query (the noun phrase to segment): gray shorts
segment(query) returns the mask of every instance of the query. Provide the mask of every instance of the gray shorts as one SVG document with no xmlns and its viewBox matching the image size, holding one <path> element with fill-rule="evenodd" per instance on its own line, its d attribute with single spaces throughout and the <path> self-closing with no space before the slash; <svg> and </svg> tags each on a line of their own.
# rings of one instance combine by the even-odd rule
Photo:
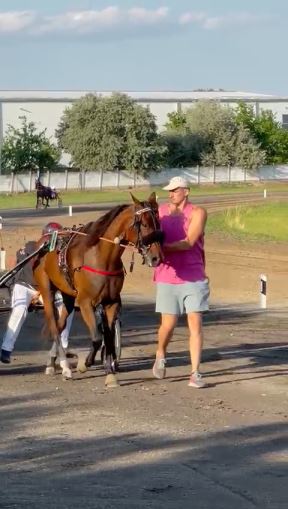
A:
<svg viewBox="0 0 288 509">
<path fill-rule="evenodd" d="M 202 281 L 190 282 L 179 284 L 157 283 L 156 298 L 156 312 L 167 314 L 180 315 L 186 313 L 207 311 L 209 309 L 209 305 L 208 301 L 210 292 L 208 278 Z"/>
</svg>

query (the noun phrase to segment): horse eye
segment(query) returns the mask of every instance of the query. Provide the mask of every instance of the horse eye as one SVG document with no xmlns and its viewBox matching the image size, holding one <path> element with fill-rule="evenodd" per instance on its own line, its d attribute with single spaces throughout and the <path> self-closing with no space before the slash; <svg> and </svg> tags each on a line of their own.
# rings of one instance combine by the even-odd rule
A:
<svg viewBox="0 0 288 509">
<path fill-rule="evenodd" d="M 144 228 L 148 228 L 148 224 L 144 223 L 142 223 L 142 227 Z"/>
</svg>

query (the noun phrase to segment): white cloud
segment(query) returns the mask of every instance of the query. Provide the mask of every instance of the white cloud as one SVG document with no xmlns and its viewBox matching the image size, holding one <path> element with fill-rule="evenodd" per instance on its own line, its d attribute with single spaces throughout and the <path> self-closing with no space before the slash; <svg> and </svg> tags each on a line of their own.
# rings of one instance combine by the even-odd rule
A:
<svg viewBox="0 0 288 509">
<path fill-rule="evenodd" d="M 200 23 L 204 21 L 205 21 L 206 17 L 205 13 L 198 12 L 200 13 L 194 12 L 188 12 L 181 14 L 179 18 L 179 23 L 182 25 L 190 24 L 195 23 Z"/>
<path fill-rule="evenodd" d="M 155 10 L 148 10 L 144 8 L 131 8 L 128 12 L 128 17 L 131 22 L 141 23 L 146 24 L 154 24 L 166 19 L 170 10 L 166 7 L 162 7 Z"/>
<path fill-rule="evenodd" d="M 143 8 L 132 8 L 126 11 L 116 6 L 110 6 L 101 10 L 73 11 L 45 18 L 35 32 L 39 33 L 66 32 L 73 32 L 85 34 L 86 33 L 96 33 L 110 29 L 115 26 L 128 28 L 136 24 L 142 26 L 157 24 L 167 19 L 168 13 L 168 8 L 162 7 L 154 10 L 150 10 Z"/>
<path fill-rule="evenodd" d="M 35 13 L 28 11 L 10 11 L 6 12 L 0 12 L 0 34 L 7 34 L 12 33 L 19 32 L 33 25 L 36 17 Z"/>
<path fill-rule="evenodd" d="M 196 24 L 205 29 L 210 30 L 223 28 L 240 26 L 257 23 L 264 20 L 264 17 L 261 15 L 257 15 L 247 12 L 229 13 L 224 15 L 218 16 L 210 16 L 205 13 L 187 12 L 182 14 L 179 18 L 179 23 L 183 25 Z"/>
<path fill-rule="evenodd" d="M 116 5 L 112 5 L 99 10 L 69 11 L 49 16 L 40 15 L 34 11 L 14 11 L 0 12 L 0 36 L 15 34 L 26 34 L 26 36 L 47 36 L 51 35 L 72 36 L 82 37 L 102 34 L 113 37 L 130 36 L 136 37 L 140 34 L 147 33 L 152 34 L 154 29 L 156 35 L 158 27 L 182 31 L 182 26 L 187 29 L 191 26 L 197 26 L 205 30 L 214 30 L 234 26 L 241 26 L 259 22 L 264 17 L 246 12 L 234 13 L 216 16 L 212 16 L 203 12 L 183 12 L 177 16 L 170 12 L 169 8 L 164 6 L 156 9 L 148 9 L 141 7 L 135 7 L 128 9 L 124 9 Z"/>
<path fill-rule="evenodd" d="M 120 10 L 117 6 L 111 6 L 99 11 L 94 10 L 76 11 L 72 11 L 57 15 L 44 18 L 41 24 L 35 31 L 41 33 L 48 32 L 71 32 L 75 31 L 78 33 L 89 33 L 105 29 L 116 25 L 120 23 L 122 19 L 122 14 Z"/>
</svg>

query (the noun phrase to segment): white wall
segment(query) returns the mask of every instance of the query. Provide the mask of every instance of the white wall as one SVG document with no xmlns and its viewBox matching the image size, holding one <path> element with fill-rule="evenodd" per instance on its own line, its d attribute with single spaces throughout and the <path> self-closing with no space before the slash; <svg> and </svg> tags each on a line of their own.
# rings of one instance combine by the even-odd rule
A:
<svg viewBox="0 0 288 509">
<path fill-rule="evenodd" d="M 21 124 L 21 117 L 26 116 L 28 121 L 33 121 L 39 131 L 43 130 L 47 127 L 47 136 L 51 138 L 52 141 L 55 141 L 55 131 L 58 126 L 62 115 L 65 109 L 70 104 L 57 102 L 38 102 L 6 103 L 4 102 L 2 107 L 3 125 L 4 136 L 9 124 L 16 128 L 19 128 Z"/>
<path fill-rule="evenodd" d="M 233 168 L 221 167 L 211 168 L 197 167 L 178 169 L 167 169 L 157 173 L 151 173 L 148 178 L 140 177 L 123 172 L 73 172 L 51 173 L 47 172 L 41 179 L 43 184 L 53 186 L 58 190 L 75 189 L 93 189 L 98 190 L 106 188 L 122 188 L 161 185 L 167 183 L 172 176 L 181 175 L 185 177 L 191 184 L 242 182 L 253 182 L 271 180 L 284 180 L 288 181 L 288 165 L 281 165 L 277 166 L 265 166 L 256 171 L 246 171 L 241 168 Z M 33 173 L 6 176 L 0 174 L 0 193 L 25 192 L 35 190 L 35 181 L 36 175 Z"/>
</svg>

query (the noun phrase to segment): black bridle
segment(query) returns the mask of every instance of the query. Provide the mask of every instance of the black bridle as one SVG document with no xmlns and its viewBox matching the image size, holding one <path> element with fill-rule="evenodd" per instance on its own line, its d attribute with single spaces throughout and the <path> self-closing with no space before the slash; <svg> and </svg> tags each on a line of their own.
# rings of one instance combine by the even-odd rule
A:
<svg viewBox="0 0 288 509">
<path fill-rule="evenodd" d="M 130 227 L 136 230 L 136 234 L 137 236 L 135 244 L 134 242 L 135 247 L 138 251 L 143 257 L 143 263 L 150 249 L 152 243 L 158 243 L 161 245 L 163 242 L 163 232 L 160 231 L 160 226 L 158 214 L 158 210 L 156 210 L 148 203 L 143 203 L 143 207 L 139 209 L 135 209 L 134 217 L 134 221 Z M 147 227 L 143 222 L 143 217 L 145 213 L 149 213 L 152 218 L 153 225 L 154 227 L 154 231 L 147 235 L 143 235 L 143 229 Z"/>
</svg>

